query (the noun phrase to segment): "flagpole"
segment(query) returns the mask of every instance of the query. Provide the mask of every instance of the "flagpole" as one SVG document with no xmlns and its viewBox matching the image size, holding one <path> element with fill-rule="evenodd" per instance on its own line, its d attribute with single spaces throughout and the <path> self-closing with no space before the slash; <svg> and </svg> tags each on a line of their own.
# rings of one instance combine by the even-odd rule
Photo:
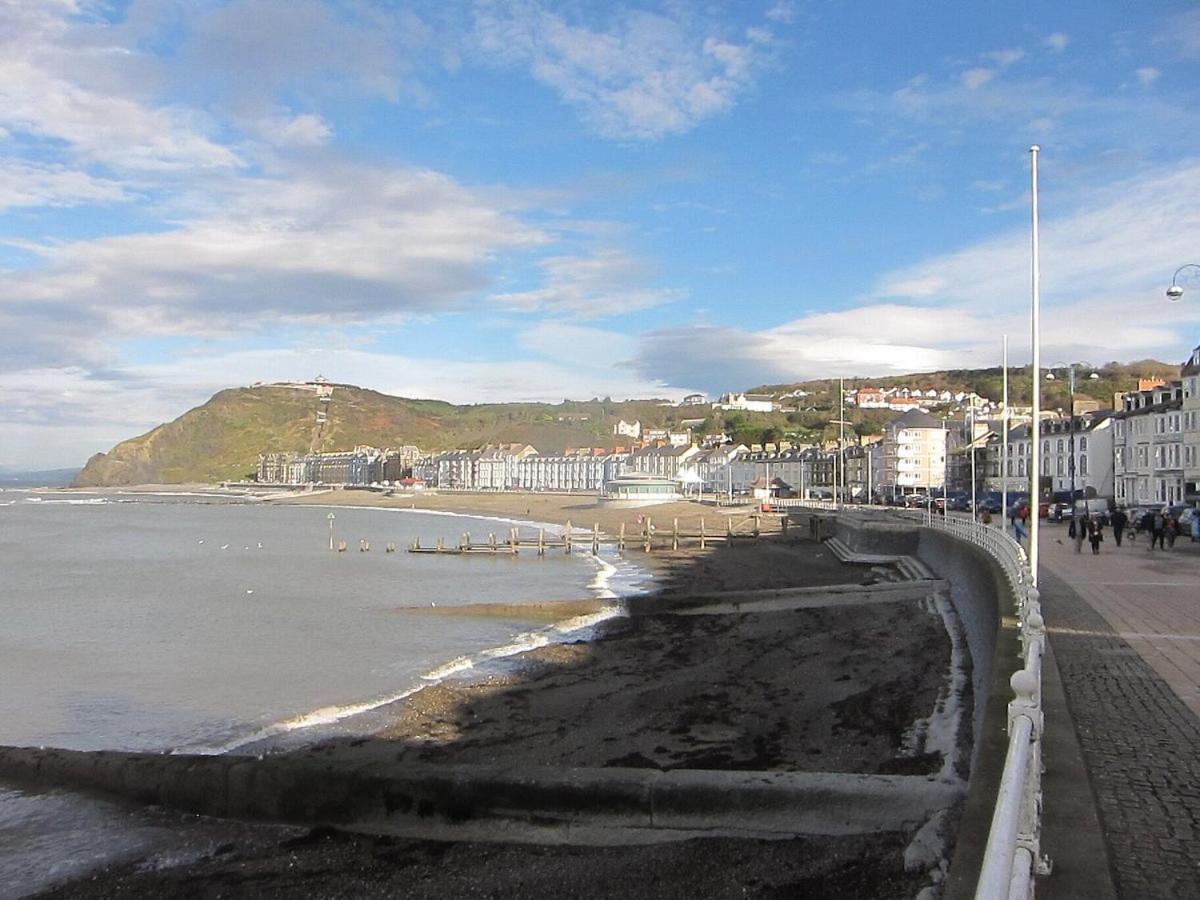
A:
<svg viewBox="0 0 1200 900">
<path fill-rule="evenodd" d="M 1040 148 L 1037 144 L 1030 148 L 1031 157 L 1032 295 L 1032 416 L 1031 432 L 1032 468 L 1030 490 L 1030 543 L 1029 556 L 1032 586 L 1037 589 L 1039 583 L 1039 549 L 1038 544 L 1039 528 L 1041 458 L 1040 401 L 1040 270 L 1039 237 L 1038 156 Z"/>
<path fill-rule="evenodd" d="M 1003 530 L 1008 508 L 1007 500 L 1008 464 L 1009 408 L 1008 385 L 1008 337 L 1006 333 L 1003 337 L 1003 352 L 1002 357 L 1003 371 L 1002 380 L 1003 388 L 1002 411 L 1001 461 L 1002 501 L 1000 517 L 1002 531 Z"/>
</svg>

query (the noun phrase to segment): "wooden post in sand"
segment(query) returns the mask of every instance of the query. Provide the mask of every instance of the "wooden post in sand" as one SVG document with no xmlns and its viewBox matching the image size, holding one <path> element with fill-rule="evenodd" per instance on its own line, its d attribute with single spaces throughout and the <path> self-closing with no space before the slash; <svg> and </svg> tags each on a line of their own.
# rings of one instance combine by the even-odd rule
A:
<svg viewBox="0 0 1200 900">
<path fill-rule="evenodd" d="M 564 535 L 565 554 L 570 555 L 572 551 L 572 524 L 569 519 L 566 524 L 566 529 Z"/>
<path fill-rule="evenodd" d="M 732 547 L 734 542 L 734 534 L 732 518 L 727 518 L 727 529 L 726 542 L 727 546 Z"/>
<path fill-rule="evenodd" d="M 545 556 L 545 546 L 544 529 L 539 529 L 538 540 L 538 556 Z"/>
<path fill-rule="evenodd" d="M 652 524 L 651 517 L 647 516 L 644 523 L 644 552 L 648 553 L 651 551 L 652 529 Z"/>
<path fill-rule="evenodd" d="M 598 556 L 599 551 L 600 535 L 599 524 L 594 522 L 592 537 L 592 556 Z"/>
<path fill-rule="evenodd" d="M 700 518 L 700 529 L 699 533 L 700 547 L 701 550 L 705 549 L 706 544 L 705 521 L 703 517 Z"/>
<path fill-rule="evenodd" d="M 760 517 L 757 513 L 753 515 L 753 536 L 757 539 L 760 535 Z"/>
<path fill-rule="evenodd" d="M 625 549 L 626 538 L 625 537 L 625 531 L 626 527 L 625 522 L 622 521 L 619 526 L 618 545 L 618 550 L 623 553 Z"/>
<path fill-rule="evenodd" d="M 511 552 L 515 555 L 518 551 L 518 529 L 514 527 L 510 529 L 510 538 Z"/>
<path fill-rule="evenodd" d="M 782 535 L 786 538 L 788 533 L 789 519 L 788 515 L 786 513 L 781 516 L 781 527 Z"/>
<path fill-rule="evenodd" d="M 472 545 L 470 533 L 464 533 L 464 549 L 470 550 Z"/>
<path fill-rule="evenodd" d="M 679 547 L 679 521 L 677 517 L 673 518 L 672 541 L 672 550 L 677 551 Z"/>
</svg>

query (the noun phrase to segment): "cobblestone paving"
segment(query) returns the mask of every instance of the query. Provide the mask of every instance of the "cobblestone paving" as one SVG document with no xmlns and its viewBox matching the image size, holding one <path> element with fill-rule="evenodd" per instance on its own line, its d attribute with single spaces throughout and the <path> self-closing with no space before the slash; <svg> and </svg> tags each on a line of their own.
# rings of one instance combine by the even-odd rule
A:
<svg viewBox="0 0 1200 900">
<path fill-rule="evenodd" d="M 1120 897 L 1133 898 L 1200 898 L 1200 721 L 1132 647 L 1112 630 L 1108 622 L 1059 578 L 1043 569 L 1041 582 L 1043 610 L 1063 682 L 1064 690 L 1094 791 Z"/>
</svg>

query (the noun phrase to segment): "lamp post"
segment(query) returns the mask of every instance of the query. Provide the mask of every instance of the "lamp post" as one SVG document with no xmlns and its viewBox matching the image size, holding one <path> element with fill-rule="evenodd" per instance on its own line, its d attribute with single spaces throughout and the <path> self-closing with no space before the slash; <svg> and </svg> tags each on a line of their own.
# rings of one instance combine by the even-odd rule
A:
<svg viewBox="0 0 1200 900">
<path fill-rule="evenodd" d="M 1047 380 L 1053 381 L 1056 377 L 1053 372 L 1053 368 L 1066 368 L 1068 375 L 1068 413 L 1069 437 L 1068 446 L 1069 452 L 1068 469 L 1071 503 L 1071 520 L 1077 536 L 1078 534 L 1078 518 L 1076 502 L 1076 452 L 1075 429 L 1074 397 L 1076 390 L 1076 372 L 1077 364 L 1072 363 L 1051 367 L 1045 376 Z M 1099 376 L 1093 371 L 1089 377 L 1095 379 Z M 1091 369 L 1090 364 L 1083 364 Z"/>
<path fill-rule="evenodd" d="M 1175 272 L 1172 278 L 1171 285 L 1167 288 L 1166 293 L 1168 300 L 1173 301 L 1179 300 L 1185 292 L 1185 285 L 1179 283 L 1181 274 L 1187 270 L 1196 270 L 1197 274 L 1200 275 L 1200 264 L 1192 263 L 1181 265 Z"/>
<path fill-rule="evenodd" d="M 335 516 L 333 512 L 330 512 L 327 517 L 329 525 L 329 549 L 334 551 L 334 524 Z"/>
</svg>

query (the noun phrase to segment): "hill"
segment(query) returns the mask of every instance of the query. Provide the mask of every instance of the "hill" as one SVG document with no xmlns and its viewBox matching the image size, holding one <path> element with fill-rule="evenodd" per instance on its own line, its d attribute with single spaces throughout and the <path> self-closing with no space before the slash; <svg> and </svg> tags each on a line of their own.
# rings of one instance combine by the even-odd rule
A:
<svg viewBox="0 0 1200 900">
<path fill-rule="evenodd" d="M 654 427 L 665 427 L 678 418 L 679 410 L 655 400 L 616 402 L 607 399 L 556 404 L 520 403 L 457 406 L 439 401 L 400 398 L 349 385 L 334 385 L 329 403 L 322 403 L 314 390 L 284 385 L 269 385 L 225 390 L 180 417 L 92 457 L 73 483 L 79 487 L 161 483 L 213 482 L 244 479 L 256 470 L 259 453 L 271 451 L 293 452 L 347 450 L 359 445 L 390 447 L 411 444 L 426 450 L 473 448 L 488 443 L 529 442 L 544 453 L 560 452 L 567 447 L 616 445 L 611 423 L 622 417 Z M 323 408 L 327 417 L 318 431 L 316 418 Z"/>
<path fill-rule="evenodd" d="M 904 387 L 925 390 L 974 392 L 998 403 L 1003 396 L 1003 370 L 999 367 L 978 369 L 959 369 L 881 377 L 845 378 L 846 389 L 870 386 L 883 388 Z M 1113 361 L 1098 367 L 1076 362 L 1076 398 L 1088 397 L 1097 400 L 1103 408 L 1111 408 L 1114 394 L 1136 389 L 1139 378 L 1178 378 L 1180 367 L 1154 360 L 1142 360 L 1124 364 Z M 751 392 L 779 395 L 800 390 L 810 394 L 811 404 L 819 406 L 830 398 L 836 406 L 838 379 L 823 379 L 791 384 L 762 385 Z M 1054 380 L 1044 380 L 1042 386 L 1042 405 L 1044 409 L 1067 408 L 1067 372 L 1063 365 L 1050 370 L 1056 375 Z M 1018 407 L 1032 404 L 1031 368 L 1009 368 L 1009 402 Z"/>
<path fill-rule="evenodd" d="M 620 417 L 648 428 L 677 427 L 690 418 L 697 434 L 725 432 L 738 443 L 757 444 L 787 440 L 800 443 L 834 439 L 838 431 L 838 381 L 829 379 L 792 384 L 760 386 L 752 391 L 784 398 L 782 411 L 771 413 L 715 410 L 707 406 L 678 407 L 659 400 L 616 401 L 604 400 L 464 405 L 396 397 L 349 385 L 335 385 L 327 405 L 310 386 L 270 385 L 225 390 L 174 420 L 91 458 L 73 482 L 77 486 L 106 486 L 151 483 L 213 482 L 244 479 L 255 471 L 259 452 L 348 450 L 358 445 L 389 447 L 411 444 L 428 451 L 479 447 L 488 443 L 530 443 L 544 453 L 560 452 L 567 447 L 612 447 L 626 440 L 613 437 L 612 426 Z M 998 402 L 1002 394 L 1000 369 L 947 370 L 881 378 L 846 379 L 847 388 L 870 385 L 974 392 Z M 1135 389 L 1139 377 L 1178 377 L 1177 367 L 1149 360 L 1127 364 L 1113 363 L 1077 371 L 1077 395 L 1093 398 L 1110 407 L 1114 392 Z M 859 410 L 847 407 L 848 434 L 876 434 L 896 414 L 886 410 Z M 1057 380 L 1043 382 L 1043 408 L 1068 408 L 1065 373 L 1059 368 Z M 1028 406 L 1031 396 L 1029 367 L 1010 370 L 1010 403 Z M 319 431 L 315 425 L 323 407 L 327 417 Z M 806 396 L 784 397 L 802 390 Z"/>
</svg>

